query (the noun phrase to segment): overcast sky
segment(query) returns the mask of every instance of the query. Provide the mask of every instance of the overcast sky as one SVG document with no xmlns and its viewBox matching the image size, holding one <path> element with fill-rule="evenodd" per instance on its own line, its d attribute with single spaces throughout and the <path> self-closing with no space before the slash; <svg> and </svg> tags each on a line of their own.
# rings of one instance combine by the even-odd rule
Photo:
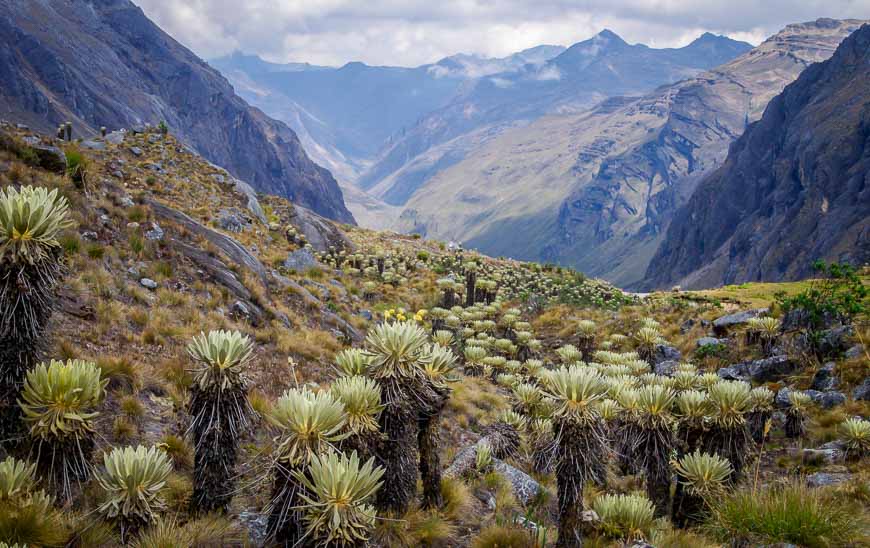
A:
<svg viewBox="0 0 870 548">
<path fill-rule="evenodd" d="M 459 52 L 500 57 L 539 44 L 571 45 L 607 27 L 627 40 L 657 47 L 683 46 L 706 30 L 756 44 L 787 24 L 825 17 L 870 19 L 870 0 L 134 0 L 156 23 L 203 58 L 213 58 L 237 50 L 253 53 L 273 62 L 306 62 L 338 66 L 350 61 L 362 61 L 369 64 L 416 66 Z"/>
</svg>

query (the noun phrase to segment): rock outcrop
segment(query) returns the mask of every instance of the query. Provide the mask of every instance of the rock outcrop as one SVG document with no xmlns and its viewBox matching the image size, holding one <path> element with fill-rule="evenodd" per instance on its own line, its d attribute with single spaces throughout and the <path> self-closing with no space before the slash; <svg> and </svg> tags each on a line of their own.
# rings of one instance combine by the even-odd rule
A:
<svg viewBox="0 0 870 548">
<path fill-rule="evenodd" d="M 870 25 L 863 26 L 844 40 L 830 60 L 810 66 L 798 79 L 770 102 L 761 119 L 755 123 L 732 145 L 726 163 L 703 181 L 685 206 L 678 212 L 647 271 L 647 287 L 666 287 L 676 283 L 688 288 L 701 288 L 750 281 L 773 281 L 801 279 L 812 274 L 812 261 L 823 259 L 862 265 L 870 261 Z"/>
<path fill-rule="evenodd" d="M 355 222 L 344 204 L 341 190 L 330 173 L 310 160 L 294 132 L 285 124 L 272 119 L 237 96 L 229 83 L 215 70 L 157 27 L 130 0 L 92 0 L 86 3 L 69 0 L 0 0 L 0 95 L 1 115 L 50 133 L 61 123 L 73 122 L 73 138 L 94 136 L 102 125 L 112 130 L 165 122 L 171 131 L 210 161 L 219 164 L 260 191 L 283 196 L 326 217 L 348 223 Z"/>
</svg>

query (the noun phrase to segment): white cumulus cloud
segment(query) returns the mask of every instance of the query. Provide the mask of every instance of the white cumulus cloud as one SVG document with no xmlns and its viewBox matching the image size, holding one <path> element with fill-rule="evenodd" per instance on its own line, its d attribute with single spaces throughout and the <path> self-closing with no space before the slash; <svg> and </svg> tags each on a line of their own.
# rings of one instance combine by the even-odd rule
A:
<svg viewBox="0 0 870 548">
<path fill-rule="evenodd" d="M 498 57 L 541 44 L 571 45 L 608 27 L 630 43 L 640 42 L 653 47 L 680 47 L 706 31 L 756 43 L 790 23 L 808 21 L 821 17 L 870 19 L 870 0 L 591 0 L 173 0 L 135 0 L 156 23 L 203 58 L 212 58 L 238 50 L 254 53 L 274 62 L 302 61 L 335 66 L 354 61 L 378 64 L 417 66 L 460 52 Z"/>
</svg>

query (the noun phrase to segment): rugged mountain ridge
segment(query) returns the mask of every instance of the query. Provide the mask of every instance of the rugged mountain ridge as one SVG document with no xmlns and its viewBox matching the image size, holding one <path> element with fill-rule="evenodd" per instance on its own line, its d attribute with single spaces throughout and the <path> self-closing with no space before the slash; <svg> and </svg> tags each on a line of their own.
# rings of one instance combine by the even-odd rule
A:
<svg viewBox="0 0 870 548">
<path fill-rule="evenodd" d="M 770 102 L 761 119 L 750 126 L 732 146 L 725 164 L 704 180 L 687 204 L 678 212 L 647 272 L 647 285 L 658 288 L 675 282 L 691 288 L 760 280 L 791 280 L 811 275 L 811 262 L 820 258 L 862 265 L 870 261 L 870 25 L 864 25 L 843 42 L 830 60 L 810 66 L 798 79 Z"/>
<path fill-rule="evenodd" d="M 344 204 L 341 190 L 330 173 L 310 160 L 292 129 L 272 119 L 237 96 L 227 80 L 152 23 L 137 6 L 127 0 L 51 0 L 36 2 L 25 0 L 0 0 L 0 82 L 0 115 L 48 131 L 68 120 L 74 122 L 76 136 L 87 136 L 103 126 L 113 129 L 165 121 L 177 136 L 215 164 L 219 164 L 260 191 L 284 196 L 329 218 L 352 224 L 355 220 Z"/>
<path fill-rule="evenodd" d="M 687 200 L 700 180 L 724 161 L 729 143 L 741 134 L 748 122 L 758 118 L 768 101 L 810 64 L 828 58 L 843 38 L 860 26 L 861 22 L 823 20 L 789 26 L 752 50 L 719 67 L 638 98 L 609 99 L 590 111 L 572 115 L 548 116 L 493 139 L 474 154 L 432 178 L 408 201 L 397 228 L 438 238 L 459 239 L 490 254 L 566 264 L 629 287 L 639 283 L 677 208 Z"/>
<path fill-rule="evenodd" d="M 491 75 L 477 80 L 443 108 L 432 112 L 391 140 L 374 163 L 360 178 L 358 185 L 392 205 L 403 205 L 422 186 L 439 173 L 466 158 L 476 155 L 480 146 L 511 128 L 521 127 L 545 115 L 586 110 L 605 98 L 620 95 L 639 95 L 662 85 L 683 79 L 732 59 L 752 47 L 748 44 L 706 34 L 682 48 L 656 49 L 640 44 L 628 44 L 612 31 L 604 30 L 596 36 L 574 45 L 544 64 L 523 66 L 519 71 Z"/>
</svg>

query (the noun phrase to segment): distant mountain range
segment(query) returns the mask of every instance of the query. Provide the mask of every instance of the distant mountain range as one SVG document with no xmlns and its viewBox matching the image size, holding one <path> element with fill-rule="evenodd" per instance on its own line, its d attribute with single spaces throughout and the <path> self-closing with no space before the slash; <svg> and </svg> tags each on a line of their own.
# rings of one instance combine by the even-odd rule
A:
<svg viewBox="0 0 870 548">
<path fill-rule="evenodd" d="M 609 97 L 623 95 L 638 95 L 662 85 L 681 80 L 729 60 L 752 47 L 748 44 L 706 34 L 682 49 L 655 49 L 639 44 L 629 45 L 613 32 L 606 30 L 588 40 L 575 44 L 544 64 L 524 67 L 518 71 L 488 76 L 477 81 L 443 108 L 427 115 L 413 127 L 394 139 L 359 180 L 358 185 L 390 204 L 402 205 L 434 176 L 466 158 L 474 156 L 481 145 L 507 130 L 522 126 L 547 114 L 563 114 L 582 111 Z"/>
<path fill-rule="evenodd" d="M 459 239 L 486 252 L 568 265 L 627 287 L 640 283 L 676 209 L 690 197 L 699 181 L 724 160 L 729 144 L 741 134 L 748 123 L 760 117 L 767 102 L 811 64 L 829 57 L 843 38 L 860 26 L 860 21 L 819 20 L 811 23 L 791 25 L 756 48 L 719 67 L 638 98 L 612 98 L 581 114 L 546 116 L 493 138 L 461 161 L 435 175 L 408 200 L 397 228 L 437 238 Z"/>
<path fill-rule="evenodd" d="M 355 62 L 335 69 L 295 63 L 278 65 L 238 53 L 210 62 L 227 76 L 244 98 L 295 129 L 313 158 L 333 171 L 348 193 L 368 202 L 351 204 L 356 216 L 364 215 L 363 209 L 380 208 L 385 217 L 397 217 L 400 207 L 435 174 L 460 161 L 482 143 L 513 127 L 523 125 L 548 113 L 581 111 L 614 94 L 640 94 L 661 85 L 679 80 L 726 61 L 751 48 L 749 44 L 707 34 L 681 49 L 655 49 L 642 45 L 629 45 L 611 31 L 604 31 L 567 49 L 559 46 L 538 46 L 498 60 L 470 55 L 454 55 L 436 63 L 415 68 L 373 67 Z M 374 197 L 363 198 L 349 187 L 354 184 Z"/>
<path fill-rule="evenodd" d="M 309 159 L 294 132 L 285 124 L 270 118 L 238 97 L 227 80 L 151 22 L 136 5 L 127 0 L 91 0 L 86 3 L 75 0 L 0 0 L 0 116 L 50 132 L 61 123 L 72 121 L 76 137 L 94 135 L 102 125 L 112 130 L 165 121 L 173 133 L 209 160 L 224 167 L 259 190 L 284 196 L 325 216 L 343 222 L 355 222 L 345 205 L 341 191 L 331 173 Z"/>
<path fill-rule="evenodd" d="M 752 124 L 732 146 L 723 165 L 702 182 L 685 205 L 676 213 L 664 240 L 649 265 L 646 286 L 663 288 L 675 282 L 694 289 L 748 281 L 801 279 L 812 274 L 812 261 L 819 259 L 862 265 L 870 263 L 870 25 L 865 25 L 845 39 L 829 60 L 812 66 L 769 103 L 760 120 Z"/>
</svg>

